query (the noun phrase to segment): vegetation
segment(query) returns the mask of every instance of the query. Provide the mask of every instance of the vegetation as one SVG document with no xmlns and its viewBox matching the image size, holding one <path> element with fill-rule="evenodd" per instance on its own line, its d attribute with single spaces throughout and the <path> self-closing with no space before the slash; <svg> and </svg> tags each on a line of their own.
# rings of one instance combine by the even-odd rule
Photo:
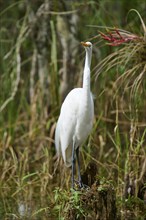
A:
<svg viewBox="0 0 146 220">
<path fill-rule="evenodd" d="M 0 219 L 66 219 L 75 213 L 76 219 L 83 219 L 88 213 L 86 196 L 93 198 L 88 192 L 76 191 L 70 191 L 70 170 L 64 166 L 62 159 L 58 160 L 55 155 L 54 136 L 55 127 L 62 101 L 70 89 L 77 86 L 81 86 L 84 61 L 84 51 L 79 42 L 90 40 L 94 45 L 92 64 L 92 90 L 95 96 L 95 119 L 93 131 L 81 150 L 82 162 L 82 170 L 83 178 L 87 179 L 87 171 L 95 182 L 99 181 L 98 191 L 102 192 L 107 191 L 108 186 L 112 186 L 116 192 L 118 219 L 125 219 L 129 214 L 129 219 L 143 219 L 146 199 L 146 32 L 145 1 L 141 0 L 121 1 L 66 1 L 32 0 L 16 1 L 1 1 L 0 24 L 1 24 L 0 33 L 0 148 Z M 93 174 L 94 169 L 89 169 L 90 165 L 95 166 L 95 173 Z"/>
</svg>

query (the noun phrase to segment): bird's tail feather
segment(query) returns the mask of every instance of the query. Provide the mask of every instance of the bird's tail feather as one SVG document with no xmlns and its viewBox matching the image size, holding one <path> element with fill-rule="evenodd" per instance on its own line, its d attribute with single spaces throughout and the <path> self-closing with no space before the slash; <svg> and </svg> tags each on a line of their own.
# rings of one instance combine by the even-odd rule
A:
<svg viewBox="0 0 146 220">
<path fill-rule="evenodd" d="M 59 125 L 58 122 L 56 126 L 55 137 L 55 145 L 56 151 L 58 156 L 60 156 L 61 152 L 60 140 L 59 133 Z"/>
</svg>

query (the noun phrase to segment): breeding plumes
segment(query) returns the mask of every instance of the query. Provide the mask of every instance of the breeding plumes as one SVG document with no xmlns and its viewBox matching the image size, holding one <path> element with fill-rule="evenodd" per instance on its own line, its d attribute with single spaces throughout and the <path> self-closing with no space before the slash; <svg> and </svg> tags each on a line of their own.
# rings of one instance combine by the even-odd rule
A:
<svg viewBox="0 0 146 220">
<path fill-rule="evenodd" d="M 85 49 L 86 53 L 84 70 L 83 79 L 83 88 L 76 88 L 70 91 L 70 92 L 65 99 L 62 105 L 60 115 L 57 124 L 55 134 L 55 143 L 56 149 L 58 156 L 62 154 L 62 156 L 66 166 L 68 167 L 72 166 L 72 186 L 74 189 L 74 175 L 75 163 L 75 159 L 77 160 L 79 180 L 79 186 L 82 187 L 84 186 L 81 179 L 80 169 L 79 152 L 79 148 L 86 139 L 91 131 L 93 125 L 94 111 L 94 107 L 93 98 L 90 89 L 90 69 L 92 54 L 92 43 L 88 42 L 81 42 Z"/>
</svg>

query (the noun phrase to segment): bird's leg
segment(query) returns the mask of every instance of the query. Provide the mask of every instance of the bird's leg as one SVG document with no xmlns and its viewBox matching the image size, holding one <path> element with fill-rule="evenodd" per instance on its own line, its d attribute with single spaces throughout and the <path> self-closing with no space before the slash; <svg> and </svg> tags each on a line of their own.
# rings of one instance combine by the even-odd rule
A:
<svg viewBox="0 0 146 220">
<path fill-rule="evenodd" d="M 81 177 L 80 166 L 79 153 L 79 146 L 76 150 L 76 155 L 78 168 L 79 184 L 79 185 L 82 189 L 83 185 Z"/>
<path fill-rule="evenodd" d="M 74 188 L 74 179 L 75 165 L 75 142 L 73 141 L 72 155 L 72 188 Z"/>
<path fill-rule="evenodd" d="M 79 153 L 79 146 L 76 150 L 76 155 L 78 167 L 78 172 L 79 180 L 79 184 L 80 188 L 89 189 L 89 186 L 88 186 L 84 184 L 83 184 L 81 176 L 80 167 Z"/>
</svg>

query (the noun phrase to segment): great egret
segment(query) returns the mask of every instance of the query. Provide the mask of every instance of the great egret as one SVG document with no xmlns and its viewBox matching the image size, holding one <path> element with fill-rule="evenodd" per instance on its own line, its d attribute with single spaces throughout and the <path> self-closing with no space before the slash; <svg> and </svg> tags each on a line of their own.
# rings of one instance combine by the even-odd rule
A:
<svg viewBox="0 0 146 220">
<path fill-rule="evenodd" d="M 70 92 L 65 99 L 62 105 L 60 115 L 57 124 L 55 134 L 55 144 L 58 155 L 62 154 L 65 165 L 69 168 L 72 164 L 72 186 L 74 189 L 74 179 L 75 159 L 75 153 L 76 151 L 76 156 L 78 168 L 79 182 L 79 186 L 82 187 L 84 186 L 81 179 L 80 169 L 79 152 L 79 146 L 85 141 L 89 134 L 91 130 L 93 125 L 94 111 L 94 107 L 93 98 L 90 89 L 90 69 L 92 53 L 92 42 L 81 42 L 85 49 L 86 53 L 85 64 L 84 68 L 83 81 L 83 88 L 76 88 L 71 91 Z"/>
</svg>

